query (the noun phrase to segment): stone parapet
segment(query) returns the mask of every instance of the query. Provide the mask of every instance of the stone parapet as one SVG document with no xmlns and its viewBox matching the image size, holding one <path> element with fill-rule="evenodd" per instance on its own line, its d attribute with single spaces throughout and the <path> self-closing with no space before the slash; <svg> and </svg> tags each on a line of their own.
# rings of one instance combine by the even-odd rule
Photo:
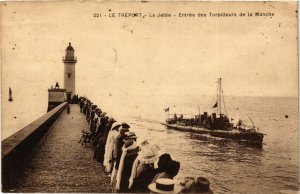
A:
<svg viewBox="0 0 300 194">
<path fill-rule="evenodd" d="M 6 139 L 2 141 L 2 191 L 9 191 L 10 188 L 16 186 L 18 183 L 18 178 L 21 173 L 28 162 L 33 151 L 43 137 L 47 132 L 53 123 L 59 116 L 63 110 L 67 107 L 67 103 L 64 102 L 52 110 L 36 120 L 30 124 Z"/>
</svg>

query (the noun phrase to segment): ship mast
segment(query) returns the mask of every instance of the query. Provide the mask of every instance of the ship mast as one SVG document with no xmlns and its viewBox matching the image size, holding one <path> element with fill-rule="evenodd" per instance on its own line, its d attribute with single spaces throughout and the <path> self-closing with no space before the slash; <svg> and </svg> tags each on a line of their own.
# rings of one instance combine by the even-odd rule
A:
<svg viewBox="0 0 300 194">
<path fill-rule="evenodd" d="M 221 111 L 221 107 L 222 101 L 221 103 L 222 97 L 221 98 L 222 94 L 222 89 L 221 82 L 221 78 L 218 78 L 218 104 L 217 102 L 218 108 L 218 113 L 221 117 L 222 112 Z"/>
</svg>

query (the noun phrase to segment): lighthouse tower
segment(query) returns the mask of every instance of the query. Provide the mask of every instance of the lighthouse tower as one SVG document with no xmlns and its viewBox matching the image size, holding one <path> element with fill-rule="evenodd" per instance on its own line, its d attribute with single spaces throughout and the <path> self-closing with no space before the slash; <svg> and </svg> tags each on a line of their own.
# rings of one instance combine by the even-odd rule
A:
<svg viewBox="0 0 300 194">
<path fill-rule="evenodd" d="M 74 55 L 74 50 L 70 42 L 69 45 L 66 49 L 65 56 L 63 57 L 64 67 L 64 87 L 66 90 L 66 95 L 67 101 L 70 101 L 73 95 L 75 95 L 75 65 L 77 61 L 77 59 Z"/>
</svg>

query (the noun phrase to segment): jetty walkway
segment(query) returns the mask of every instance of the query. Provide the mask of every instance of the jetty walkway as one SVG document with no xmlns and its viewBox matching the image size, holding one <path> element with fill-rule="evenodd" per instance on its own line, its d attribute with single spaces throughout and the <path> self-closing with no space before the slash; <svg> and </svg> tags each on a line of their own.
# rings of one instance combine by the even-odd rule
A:
<svg viewBox="0 0 300 194">
<path fill-rule="evenodd" d="M 71 109 L 71 113 L 68 115 L 65 109 L 50 128 L 48 133 L 36 149 L 29 164 L 25 169 L 19 185 L 15 188 L 11 188 L 9 192 L 45 192 L 49 193 L 56 192 L 65 193 L 74 192 L 85 193 L 89 192 L 106 193 L 110 193 L 111 190 L 109 177 L 105 174 L 103 166 L 94 160 L 93 159 L 93 149 L 89 146 L 85 146 L 78 143 L 81 136 L 82 129 L 88 129 L 88 125 L 84 116 L 80 111 L 78 105 L 70 105 Z"/>
</svg>

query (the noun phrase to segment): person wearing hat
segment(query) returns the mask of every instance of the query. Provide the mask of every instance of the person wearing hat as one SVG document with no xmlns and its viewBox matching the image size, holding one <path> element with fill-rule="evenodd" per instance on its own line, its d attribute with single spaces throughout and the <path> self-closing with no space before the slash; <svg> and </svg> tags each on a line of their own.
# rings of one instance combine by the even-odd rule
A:
<svg viewBox="0 0 300 194">
<path fill-rule="evenodd" d="M 166 167 L 165 171 L 161 172 L 157 174 L 156 175 L 153 180 L 152 183 L 156 181 L 157 179 L 164 178 L 172 179 L 178 174 L 180 167 L 180 162 L 172 160 Z"/>
<path fill-rule="evenodd" d="M 96 125 L 98 121 L 98 115 L 96 113 L 97 110 L 95 109 L 96 110 L 92 110 L 90 122 L 90 130 L 93 134 L 96 130 Z"/>
<path fill-rule="evenodd" d="M 125 142 L 130 139 L 133 139 L 135 142 L 137 140 L 137 136 L 136 136 L 135 132 L 127 131 L 129 132 L 125 132 L 125 137 L 123 141 Z"/>
<path fill-rule="evenodd" d="M 129 126 L 126 122 L 124 122 L 120 125 L 122 125 L 122 128 L 129 129 L 130 128 L 130 124 Z"/>
<path fill-rule="evenodd" d="M 83 112 L 84 100 L 85 99 L 81 98 L 79 104 L 80 108 L 80 112 Z"/>
<path fill-rule="evenodd" d="M 110 129 L 111 130 L 113 123 L 117 122 L 116 121 L 113 117 L 109 117 L 111 118 L 108 118 L 108 120 L 107 124 L 103 133 L 103 142 L 105 146 L 107 139 Z"/>
<path fill-rule="evenodd" d="M 116 122 L 113 117 L 109 118 L 106 115 L 105 119 L 107 119 L 107 123 L 105 128 L 104 129 L 102 133 L 102 137 L 100 139 L 99 146 L 99 150 L 98 157 L 101 158 L 102 161 L 104 161 L 105 149 L 105 147 L 107 139 L 108 134 L 111 129 L 113 123 Z"/>
<path fill-rule="evenodd" d="M 117 138 L 113 153 L 114 154 L 114 158 L 116 158 L 116 165 L 118 169 L 119 162 L 121 157 L 122 152 L 122 148 L 124 144 L 126 135 L 124 134 L 129 131 L 130 126 L 128 124 L 124 123 L 123 124 L 122 122 L 121 127 L 119 131 L 120 132 Z"/>
<path fill-rule="evenodd" d="M 94 152 L 94 159 L 96 159 L 97 161 L 98 155 L 98 150 L 99 152 L 98 148 L 100 139 L 102 135 L 102 131 L 103 131 L 106 124 L 107 123 L 105 117 L 106 113 L 104 112 L 102 112 L 99 116 L 98 114 L 98 119 L 96 124 L 95 137 L 96 135 L 95 140 L 95 141 L 94 145 L 93 145 L 95 149 Z"/>
<path fill-rule="evenodd" d="M 102 113 L 101 109 L 98 109 L 96 112 L 96 113 L 98 117 L 97 121 L 95 125 L 95 131 L 97 131 L 100 125 L 101 113 Z"/>
<path fill-rule="evenodd" d="M 85 101 L 83 108 L 83 114 L 86 115 L 87 114 L 87 110 L 89 101 L 87 101 L 89 100 Z"/>
<path fill-rule="evenodd" d="M 112 174 L 112 181 L 113 179 L 114 174 L 117 174 L 114 172 L 117 172 L 119 167 L 120 160 L 122 155 L 122 148 L 125 142 L 125 137 L 126 137 L 125 133 L 129 131 L 130 126 L 127 124 L 123 122 L 122 124 L 121 122 L 121 126 L 119 130 L 119 135 L 117 136 L 116 143 L 112 146 L 114 146 L 113 151 L 113 157 L 115 161 L 114 164 L 114 166 Z"/>
<path fill-rule="evenodd" d="M 213 192 L 210 188 L 210 184 L 209 180 L 203 177 L 196 177 L 198 178 L 192 177 L 186 177 L 182 183 L 181 183 L 183 186 L 182 192 L 185 193 L 196 193 L 209 194 L 213 194 Z"/>
<path fill-rule="evenodd" d="M 102 112 L 101 108 L 98 108 L 97 111 L 98 116 L 100 117 L 100 116 Z"/>
<path fill-rule="evenodd" d="M 85 116 L 86 113 L 87 101 L 84 101 L 84 102 L 83 106 L 82 111 Z"/>
<path fill-rule="evenodd" d="M 120 160 L 119 165 L 116 169 L 115 167 L 116 173 L 116 177 L 114 183 L 115 181 L 115 186 L 113 190 L 113 192 L 120 192 L 122 193 L 129 192 L 128 186 L 129 182 L 129 178 L 131 174 L 132 166 L 137 156 L 138 156 L 139 148 L 135 141 L 132 139 L 128 139 L 124 144 L 122 148 L 122 154 Z"/>
<path fill-rule="evenodd" d="M 98 136 L 99 134 L 103 133 L 105 127 L 106 127 L 108 120 L 106 117 L 106 113 L 104 112 L 102 112 L 99 117 L 97 125 L 98 125 L 98 128 L 96 130 L 96 135 Z"/>
<path fill-rule="evenodd" d="M 97 135 L 95 139 L 97 139 L 99 143 L 98 144 L 94 152 L 94 159 L 100 163 L 103 163 L 104 157 L 104 150 L 105 146 L 102 146 L 102 141 L 104 133 L 105 128 L 108 122 L 108 117 L 104 115 L 106 115 L 106 113 L 102 113 L 101 112 L 102 116 L 100 119 L 100 124 L 98 129 L 96 133 L 96 135 Z"/>
<path fill-rule="evenodd" d="M 149 192 L 148 186 L 151 182 L 156 174 L 156 170 L 154 168 L 154 164 L 158 158 L 158 154 L 159 148 L 158 146 L 154 144 L 147 143 L 141 145 L 139 154 L 133 165 L 130 179 L 129 180 L 129 187 L 130 191 L 134 192 L 143 193 Z"/>
<path fill-rule="evenodd" d="M 171 156 L 169 155 L 171 154 L 166 153 L 164 154 L 162 154 L 159 158 L 157 165 L 158 165 L 157 173 L 166 172 L 172 160 Z"/>
<path fill-rule="evenodd" d="M 112 168 L 115 160 L 115 158 L 113 158 L 113 150 L 115 146 L 117 139 L 117 138 L 119 134 L 119 129 L 121 126 L 121 124 L 117 122 L 114 122 L 112 125 L 111 129 L 108 134 L 107 140 L 105 145 L 105 149 L 104 158 L 103 164 L 105 168 L 105 172 L 110 173 L 112 172 Z"/>
<path fill-rule="evenodd" d="M 88 123 L 89 121 L 90 113 L 91 107 L 93 103 L 89 103 L 86 110 L 86 119 Z"/>
<path fill-rule="evenodd" d="M 90 108 L 88 121 L 90 125 L 94 117 L 95 113 L 95 108 L 96 110 L 97 105 L 91 105 Z"/>
<path fill-rule="evenodd" d="M 68 103 L 67 110 L 67 114 L 70 114 L 70 105 Z"/>
</svg>

